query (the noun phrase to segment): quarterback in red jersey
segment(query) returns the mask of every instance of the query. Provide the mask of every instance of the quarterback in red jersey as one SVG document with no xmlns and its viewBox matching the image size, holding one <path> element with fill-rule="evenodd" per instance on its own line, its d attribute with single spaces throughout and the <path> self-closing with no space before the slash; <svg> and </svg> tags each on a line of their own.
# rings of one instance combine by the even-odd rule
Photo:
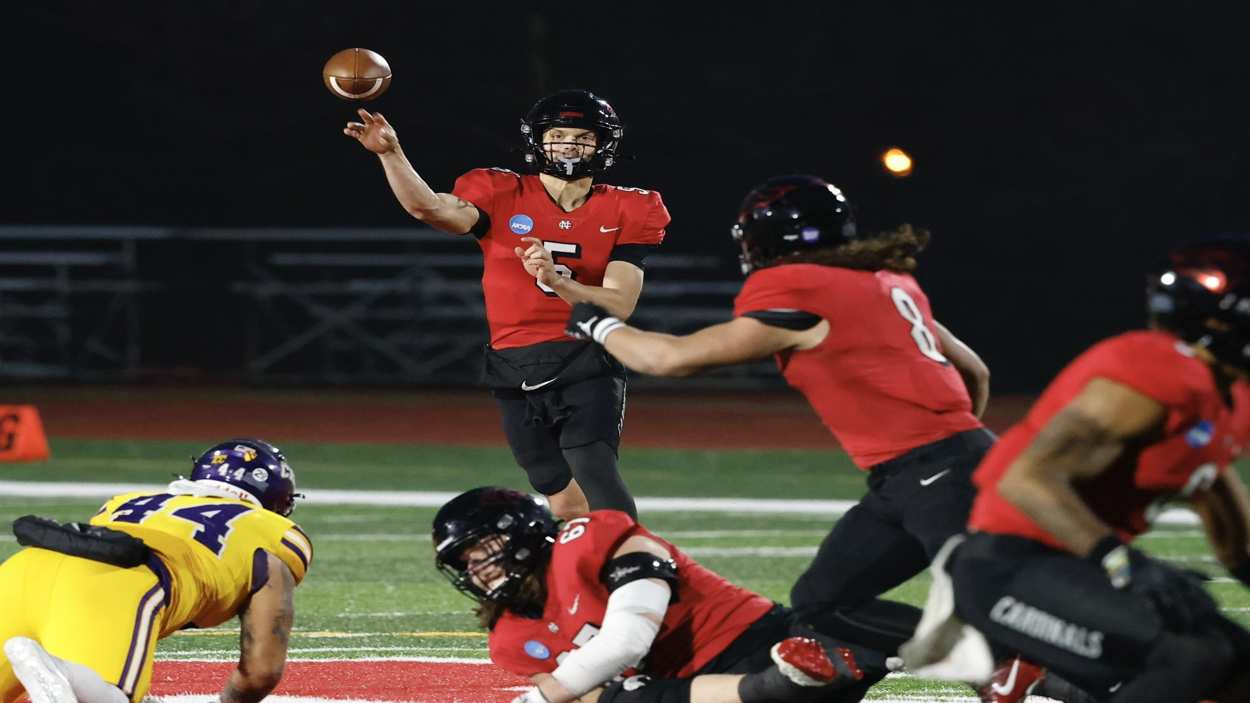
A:
<svg viewBox="0 0 1250 703">
<path fill-rule="evenodd" d="M 636 516 L 635 504 L 619 474 L 616 463 L 625 405 L 625 370 L 595 345 L 570 341 L 562 332 L 571 304 L 589 301 L 624 319 L 632 313 L 642 289 L 644 260 L 663 240 L 670 218 L 658 192 L 594 183 L 595 178 L 615 164 L 624 129 L 614 109 L 604 100 L 585 90 L 563 90 L 538 101 L 521 122 L 527 163 L 539 173 L 525 176 L 500 168 L 474 169 L 457 179 L 452 193 L 437 193 L 417 174 L 404 155 L 395 132 L 382 115 L 358 110 L 362 122 L 348 122 L 344 132 L 378 155 L 395 196 L 412 216 L 449 234 L 475 236 L 484 256 L 483 286 L 489 329 L 484 381 L 499 402 L 510 447 L 535 489 L 549 497 L 557 516 L 574 516 L 592 509 L 615 508 Z"/>
<path fill-rule="evenodd" d="M 564 703 L 575 700 L 623 703 L 761 703 L 765 701 L 856 701 L 887 672 L 884 654 L 805 629 L 798 635 L 785 608 L 721 578 L 618 510 L 595 511 L 558 525 L 546 508 L 527 494 L 488 486 L 463 493 L 443 506 L 434 519 L 433 534 L 437 566 L 458 589 L 479 602 L 478 616 L 489 634 L 491 660 L 506 670 L 531 679 L 537 687 L 516 699 L 524 703 Z"/>
<path fill-rule="evenodd" d="M 973 477 L 979 489 L 969 525 L 972 533 L 954 550 L 947 566 L 954 586 L 955 613 L 1002 651 L 1017 652 L 1090 690 L 1115 691 L 1107 700 L 1140 702 L 1250 701 L 1250 633 L 1224 616 L 1196 576 L 1129 547 L 1169 500 L 1187 501 L 1198 511 L 1218 558 L 1242 582 L 1250 585 L 1250 493 L 1229 465 L 1242 452 L 1245 433 L 1246 376 L 1250 371 L 1250 239 L 1225 238 L 1178 247 L 1148 281 L 1149 330 L 1125 333 L 1100 342 L 1073 361 L 1054 380 L 1022 422 L 1011 429 L 988 455 Z"/>
<path fill-rule="evenodd" d="M 733 230 L 747 279 L 735 303 L 734 320 L 680 337 L 630 328 L 608 312 L 585 305 L 574 306 L 568 333 L 596 340 L 629 368 L 656 375 L 686 375 L 700 369 L 773 356 L 789 384 L 800 390 L 856 463 L 868 472 L 869 494 L 838 521 L 790 595 L 793 607 L 808 618 L 822 618 L 836 612 L 845 625 L 864 615 L 852 613 L 889 589 L 920 573 L 949 536 L 963 531 L 974 493 L 970 474 L 994 439 L 978 419 L 988 400 L 988 369 L 975 353 L 934 319 L 927 298 L 911 274 L 929 235 L 908 226 L 871 237 L 857 232 L 849 203 L 838 188 L 811 175 L 772 178 L 746 195 Z M 909 637 L 919 617 L 919 610 L 899 605 L 902 617 L 892 619 L 898 644 Z M 864 623 L 864 631 L 888 629 L 886 623 Z"/>
</svg>

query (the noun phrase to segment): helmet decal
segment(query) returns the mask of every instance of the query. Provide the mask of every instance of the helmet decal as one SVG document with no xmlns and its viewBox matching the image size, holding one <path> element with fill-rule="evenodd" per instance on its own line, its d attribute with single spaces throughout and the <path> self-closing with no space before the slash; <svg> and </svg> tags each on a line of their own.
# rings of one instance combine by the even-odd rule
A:
<svg viewBox="0 0 1250 703">
<path fill-rule="evenodd" d="M 209 448 L 194 460 L 190 480 L 195 481 L 213 481 L 230 485 L 251 495 L 266 509 L 287 516 L 293 511 L 296 499 L 301 495 L 296 493 L 295 475 L 278 448 L 260 439 L 237 439 L 221 443 Z"/>
</svg>

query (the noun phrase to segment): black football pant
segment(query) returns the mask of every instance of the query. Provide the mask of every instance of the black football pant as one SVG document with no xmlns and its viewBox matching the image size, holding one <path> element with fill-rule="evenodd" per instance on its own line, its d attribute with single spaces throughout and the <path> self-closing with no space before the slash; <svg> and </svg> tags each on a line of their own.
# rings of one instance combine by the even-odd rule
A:
<svg viewBox="0 0 1250 703">
<path fill-rule="evenodd" d="M 562 386 L 525 392 L 509 389 L 495 389 L 493 393 L 500 407 L 504 431 L 516 461 L 524 469 L 533 488 L 544 495 L 552 495 L 565 489 L 574 477 L 585 494 L 591 510 L 612 509 L 623 511 L 637 519 L 636 505 L 620 474 L 618 463 L 618 450 L 625 409 L 626 382 L 623 376 L 599 376 Z"/>
<path fill-rule="evenodd" d="M 915 449 L 895 459 L 873 467 L 867 476 L 868 494 L 837 521 L 820 546 L 817 555 L 791 591 L 791 605 L 803 619 L 818 621 L 841 617 L 849 625 L 858 618 L 855 611 L 869 604 L 875 597 L 904 582 L 924 570 L 948 538 L 965 530 L 975 492 L 970 476 L 996 438 L 986 429 L 966 431 Z M 920 610 L 909 606 L 897 606 L 911 613 L 891 635 L 909 638 L 920 618 Z M 896 612 L 883 623 L 863 623 L 867 628 L 900 621 Z"/>
<path fill-rule="evenodd" d="M 1032 540 L 976 532 L 958 548 L 947 565 L 955 586 L 956 610 L 961 619 L 981 631 L 1000 654 L 1017 653 L 1113 703 L 1192 703 L 1211 696 L 1234 674 L 1250 666 L 1250 633 L 1215 610 L 1190 632 L 1168 631 L 1147 598 L 1113 588 L 1100 566 Z"/>
</svg>

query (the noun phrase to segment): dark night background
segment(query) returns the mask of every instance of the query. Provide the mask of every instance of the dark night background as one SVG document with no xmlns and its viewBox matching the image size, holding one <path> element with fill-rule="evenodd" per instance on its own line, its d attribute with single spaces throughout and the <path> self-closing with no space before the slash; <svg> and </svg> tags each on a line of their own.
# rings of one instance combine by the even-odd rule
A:
<svg viewBox="0 0 1250 703">
<path fill-rule="evenodd" d="M 518 119 L 539 94 L 562 87 L 586 87 L 609 99 L 627 123 L 625 147 L 638 157 L 613 170 L 604 181 L 661 190 L 674 218 L 665 250 L 723 254 L 732 267 L 728 225 L 744 191 L 771 174 L 811 171 L 843 186 L 869 223 L 907 219 L 935 233 L 918 273 L 939 318 L 988 359 L 998 392 L 1035 392 L 1069 358 L 1099 337 L 1142 324 L 1143 272 L 1174 242 L 1206 233 L 1250 230 L 1247 58 L 1239 12 L 1159 3 L 1041 3 L 938 7 L 939 3 L 869 2 L 777 3 L 747 6 L 634 3 L 322 3 L 272 2 L 31 3 L 9 11 L 10 55 L 30 57 L 9 82 L 8 184 L 0 197 L 0 224 L 102 224 L 184 226 L 402 227 L 415 224 L 394 201 L 375 159 L 339 132 L 353 107 L 332 97 L 319 82 L 322 63 L 338 49 L 362 45 L 386 56 L 396 76 L 388 93 L 372 104 L 394 123 L 410 160 L 436 189 L 449 190 L 455 176 L 476 165 L 517 166 Z M 170 246 L 151 262 L 169 280 L 205 280 L 220 259 L 202 248 L 191 256 Z M 887 145 L 902 145 L 916 157 L 916 174 L 900 182 L 885 177 L 876 158 Z"/>
</svg>

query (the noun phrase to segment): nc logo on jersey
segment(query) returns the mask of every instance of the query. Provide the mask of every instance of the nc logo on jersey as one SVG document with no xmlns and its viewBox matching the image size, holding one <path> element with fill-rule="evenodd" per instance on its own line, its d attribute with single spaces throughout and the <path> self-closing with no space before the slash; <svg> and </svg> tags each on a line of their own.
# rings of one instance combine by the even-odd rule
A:
<svg viewBox="0 0 1250 703">
<path fill-rule="evenodd" d="M 524 645 L 524 651 L 533 658 L 543 660 L 550 657 L 550 651 L 546 646 L 539 642 L 534 640 L 529 640 Z"/>
<path fill-rule="evenodd" d="M 532 218 L 524 214 L 516 214 L 509 219 L 509 227 L 512 232 L 519 235 L 527 235 L 532 232 L 534 225 Z"/>
<path fill-rule="evenodd" d="M 1202 420 L 1189 429 L 1184 436 L 1186 441 L 1192 448 L 1201 448 L 1206 446 L 1212 441 L 1214 432 L 1214 426 L 1210 421 Z"/>
</svg>

